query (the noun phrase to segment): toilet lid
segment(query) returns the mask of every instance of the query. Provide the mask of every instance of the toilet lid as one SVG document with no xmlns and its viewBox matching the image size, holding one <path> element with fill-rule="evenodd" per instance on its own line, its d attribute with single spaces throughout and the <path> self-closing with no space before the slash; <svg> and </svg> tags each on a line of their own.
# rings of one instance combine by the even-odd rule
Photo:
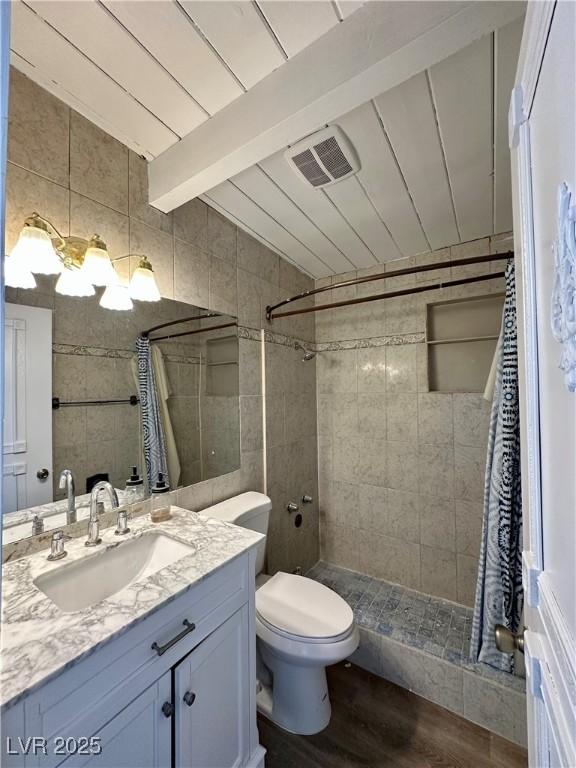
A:
<svg viewBox="0 0 576 768">
<path fill-rule="evenodd" d="M 353 613 L 351 608 L 337 593 L 325 586 L 308 578 L 296 575 L 279 572 L 256 591 L 256 608 L 259 615 L 270 626 L 288 634 L 317 639 L 332 638 L 346 633 L 353 624 Z"/>
</svg>

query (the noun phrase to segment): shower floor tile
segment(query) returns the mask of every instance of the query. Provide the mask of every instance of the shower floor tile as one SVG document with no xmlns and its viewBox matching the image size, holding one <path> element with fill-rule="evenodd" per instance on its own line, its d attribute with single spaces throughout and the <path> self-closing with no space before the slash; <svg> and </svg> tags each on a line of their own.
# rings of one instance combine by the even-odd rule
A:
<svg viewBox="0 0 576 768">
<path fill-rule="evenodd" d="M 472 609 L 407 588 L 319 561 L 309 572 L 307 576 L 331 588 L 346 600 L 353 610 L 358 625 L 438 657 L 519 691 L 525 691 L 525 682 L 523 678 L 496 670 L 485 664 L 472 662 L 469 655 L 472 619 Z"/>
</svg>

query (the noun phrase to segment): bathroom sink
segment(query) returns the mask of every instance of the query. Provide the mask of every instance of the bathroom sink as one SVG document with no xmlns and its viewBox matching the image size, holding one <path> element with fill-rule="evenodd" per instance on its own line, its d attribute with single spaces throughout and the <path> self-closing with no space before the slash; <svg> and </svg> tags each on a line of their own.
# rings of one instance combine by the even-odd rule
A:
<svg viewBox="0 0 576 768">
<path fill-rule="evenodd" d="M 117 593 L 135 581 L 150 576 L 163 568 L 196 551 L 195 546 L 182 543 L 160 532 L 150 532 L 133 539 L 110 546 L 97 554 L 59 568 L 36 578 L 33 583 L 65 613 L 86 609 Z"/>
</svg>

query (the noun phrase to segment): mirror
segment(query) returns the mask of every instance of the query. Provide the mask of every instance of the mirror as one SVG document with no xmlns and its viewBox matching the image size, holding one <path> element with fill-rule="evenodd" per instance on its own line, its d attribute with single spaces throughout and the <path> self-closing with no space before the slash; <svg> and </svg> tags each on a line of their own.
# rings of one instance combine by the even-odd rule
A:
<svg viewBox="0 0 576 768">
<path fill-rule="evenodd" d="M 142 439 L 149 434 L 148 418 L 160 420 L 165 468 L 172 489 L 231 472 L 240 466 L 238 341 L 236 318 L 165 298 L 155 303 L 135 302 L 131 311 L 114 311 L 99 307 L 101 288 L 94 297 L 76 298 L 54 293 L 55 278 L 38 276 L 36 290 L 6 289 L 5 355 L 6 359 L 5 402 L 3 544 L 33 535 L 66 525 L 67 491 L 59 487 L 60 472 L 68 468 L 74 476 L 77 520 L 88 516 L 89 491 L 99 479 L 109 480 L 118 491 L 121 500 L 134 465 L 144 479 L 144 495 L 148 496 L 148 475 L 159 468 L 149 455 L 158 448 L 154 440 Z M 142 396 L 142 386 L 153 386 L 154 396 Z M 136 345 L 142 333 L 148 340 Z"/>
</svg>

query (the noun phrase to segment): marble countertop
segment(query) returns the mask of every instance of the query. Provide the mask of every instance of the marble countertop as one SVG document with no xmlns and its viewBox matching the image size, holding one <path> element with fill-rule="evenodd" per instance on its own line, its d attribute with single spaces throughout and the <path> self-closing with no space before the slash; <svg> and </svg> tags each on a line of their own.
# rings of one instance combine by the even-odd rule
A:
<svg viewBox="0 0 576 768">
<path fill-rule="evenodd" d="M 159 524 L 152 523 L 148 514 L 130 521 L 131 532 L 125 537 L 126 541 L 147 531 L 161 532 L 196 548 L 194 552 L 146 578 L 134 582 L 105 600 L 84 610 L 68 613 L 62 611 L 34 585 L 34 578 L 83 558 L 96 556 L 110 544 L 119 545 L 113 527 L 101 532 L 102 544 L 95 551 L 84 546 L 85 537 L 66 541 L 67 557 L 59 562 L 47 562 L 47 550 L 5 564 L 2 571 L 2 626 L 0 656 L 0 705 L 5 709 L 95 651 L 100 646 L 127 631 L 133 626 L 188 590 L 224 565 L 256 545 L 262 538 L 261 534 L 172 506 L 172 519 Z"/>
</svg>

